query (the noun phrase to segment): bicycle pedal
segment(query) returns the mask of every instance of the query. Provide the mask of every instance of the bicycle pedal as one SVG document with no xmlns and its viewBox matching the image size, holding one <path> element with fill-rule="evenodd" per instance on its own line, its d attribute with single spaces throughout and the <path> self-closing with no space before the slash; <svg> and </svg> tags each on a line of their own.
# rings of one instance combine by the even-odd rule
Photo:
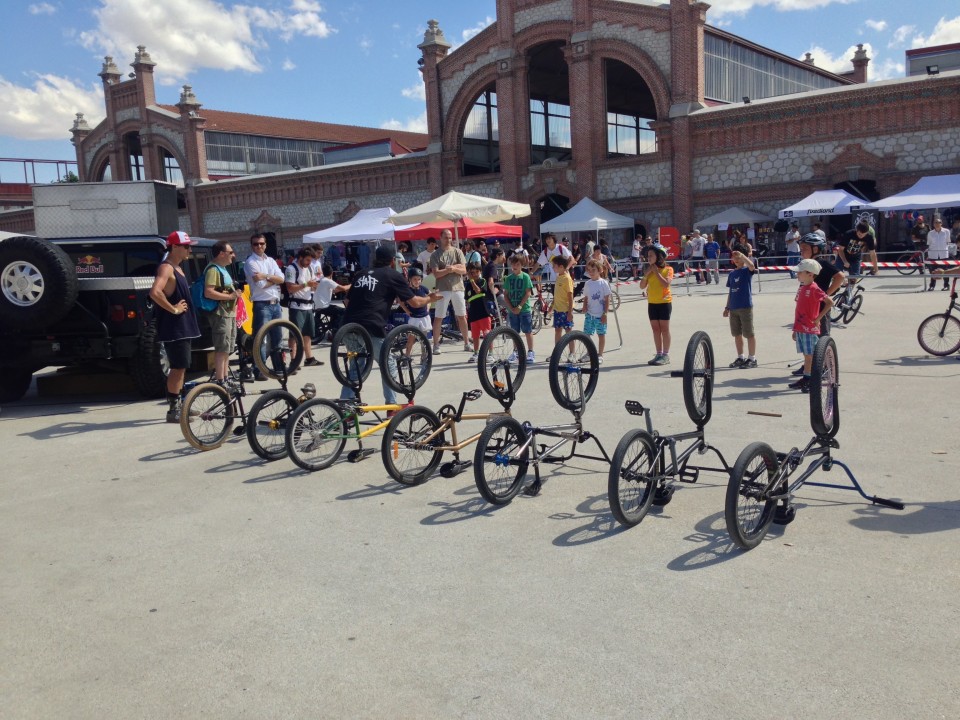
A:
<svg viewBox="0 0 960 720">
<path fill-rule="evenodd" d="M 685 469 L 678 474 L 678 478 L 681 482 L 688 483 L 696 483 L 699 478 L 700 468 L 691 468 L 689 469 Z"/>
<path fill-rule="evenodd" d="M 641 416 L 645 414 L 646 410 L 639 401 L 635 401 L 629 400 L 625 402 L 625 408 L 628 413 L 632 415 L 636 415 Z"/>
</svg>

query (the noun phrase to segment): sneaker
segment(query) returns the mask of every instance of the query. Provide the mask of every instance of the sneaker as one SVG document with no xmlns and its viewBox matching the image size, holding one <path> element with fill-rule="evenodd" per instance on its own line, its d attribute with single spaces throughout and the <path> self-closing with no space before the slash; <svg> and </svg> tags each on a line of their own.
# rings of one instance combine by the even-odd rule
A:
<svg viewBox="0 0 960 720">
<path fill-rule="evenodd" d="M 949 290 L 949 286 L 947 285 L 943 285 L 942 290 L 943 291 L 945 291 Z"/>
<path fill-rule="evenodd" d="M 742 366 L 744 368 L 757 368 L 758 366 L 757 360 L 754 358 L 752 359 L 747 359 Z"/>
<path fill-rule="evenodd" d="M 598 364 L 602 365 L 603 363 L 603 356 L 601 355 L 602 356 L 598 356 Z"/>
<path fill-rule="evenodd" d="M 465 342 L 463 348 L 464 352 L 472 352 L 473 350 L 472 346 L 468 343 Z"/>
<path fill-rule="evenodd" d="M 800 390 L 802 392 L 807 392 L 809 389 L 810 381 L 808 377 L 804 376 L 794 382 L 789 384 L 788 387 L 792 389 Z"/>
<path fill-rule="evenodd" d="M 664 353 L 660 355 L 659 361 L 656 363 L 658 366 L 669 365 L 670 361 L 668 354 Z"/>
<path fill-rule="evenodd" d="M 314 357 L 310 358 L 303 364 L 308 367 L 323 366 L 324 364 L 323 362 Z"/>
<path fill-rule="evenodd" d="M 169 410 L 166 414 L 166 422 L 173 424 L 179 424 L 180 420 L 180 413 L 179 408 L 174 410 Z"/>
<path fill-rule="evenodd" d="M 746 358 L 738 357 L 728 367 L 735 369 L 740 369 L 746 366 L 747 361 Z"/>
<path fill-rule="evenodd" d="M 535 363 L 535 354 L 532 350 L 527 353 L 527 364 L 531 364 Z"/>
<path fill-rule="evenodd" d="M 647 364 L 652 366 L 657 365 L 658 365 L 662 354 L 660 353 L 656 353 L 655 355 Z"/>
<path fill-rule="evenodd" d="M 473 352 L 468 360 L 468 363 L 474 363 L 476 362 L 478 357 L 478 353 L 474 352 Z"/>
<path fill-rule="evenodd" d="M 437 355 L 441 353 L 440 346 L 436 344 L 435 343 L 432 347 L 432 354 Z"/>
<path fill-rule="evenodd" d="M 506 361 L 510 364 L 514 364 L 518 362 L 518 357 L 516 352 L 512 352 Z"/>
<path fill-rule="evenodd" d="M 792 372 L 792 376 L 801 376 L 805 373 L 804 372 L 802 364 L 798 369 Z"/>
</svg>

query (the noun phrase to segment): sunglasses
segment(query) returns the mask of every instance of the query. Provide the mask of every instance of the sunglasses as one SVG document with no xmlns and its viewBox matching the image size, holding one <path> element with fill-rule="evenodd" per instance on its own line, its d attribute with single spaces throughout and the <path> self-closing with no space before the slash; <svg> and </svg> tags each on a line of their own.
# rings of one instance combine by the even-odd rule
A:
<svg viewBox="0 0 960 720">
<path fill-rule="evenodd" d="M 251 244 L 255 247 L 265 246 L 267 244 L 264 242 L 259 242 L 257 243 L 253 243 Z"/>
</svg>

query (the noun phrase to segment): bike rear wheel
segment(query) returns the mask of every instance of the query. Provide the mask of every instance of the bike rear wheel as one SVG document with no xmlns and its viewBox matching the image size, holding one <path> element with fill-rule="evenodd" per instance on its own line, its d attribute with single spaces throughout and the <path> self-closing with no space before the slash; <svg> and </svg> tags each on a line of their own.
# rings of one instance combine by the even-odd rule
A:
<svg viewBox="0 0 960 720">
<path fill-rule="evenodd" d="M 591 337 L 580 331 L 574 331 L 565 335 L 553 350 L 549 364 L 549 385 L 554 398 L 561 407 L 576 412 L 583 412 L 594 392 L 599 378 L 599 355 Z"/>
<path fill-rule="evenodd" d="M 929 354 L 940 357 L 948 356 L 960 350 L 960 320 L 949 312 L 928 316 L 919 326 L 917 335 L 920 346 Z"/>
<path fill-rule="evenodd" d="M 474 477 L 479 492 L 487 502 L 496 505 L 507 505 L 521 489 L 528 467 L 529 448 L 520 449 L 527 441 L 527 435 L 522 426 L 515 418 L 504 416 L 490 422 L 481 434 L 477 444 L 474 460 Z"/>
<path fill-rule="evenodd" d="M 292 461 L 301 468 L 309 471 L 322 470 L 333 464 L 341 454 L 346 443 L 347 427 L 339 407 L 333 402 L 323 399 L 314 399 L 301 404 L 291 415 L 288 422 L 286 434 L 286 447 Z"/>
<path fill-rule="evenodd" d="M 833 304 L 828 313 L 828 317 L 830 322 L 835 324 L 840 323 L 843 319 L 846 308 L 846 297 L 844 291 L 840 290 L 831 297 Z"/>
<path fill-rule="evenodd" d="M 727 530 L 735 544 L 747 551 L 760 543 L 768 531 L 774 516 L 776 501 L 768 499 L 767 486 L 779 470 L 779 463 L 773 449 L 765 443 L 756 442 L 747 446 L 739 455 L 732 470 L 726 494 L 725 507 L 725 519 Z"/>
<path fill-rule="evenodd" d="M 915 253 L 907 253 L 898 257 L 896 261 L 897 265 L 896 269 L 899 274 L 908 275 L 915 273 L 918 269 L 918 267 L 901 267 L 900 264 L 911 264 L 918 263 L 920 260 L 919 256 Z"/>
<path fill-rule="evenodd" d="M 258 370 L 264 375 L 272 379 L 282 380 L 296 372 L 303 360 L 304 354 L 303 336 L 297 326 L 285 319 L 277 319 L 268 322 L 259 329 L 253 339 L 253 360 Z M 295 347 L 291 350 L 290 345 L 292 341 Z"/>
<path fill-rule="evenodd" d="M 287 456 L 286 441 L 286 428 L 289 418 L 297 406 L 297 399 L 288 391 L 276 389 L 267 392 L 260 396 L 251 408 L 247 418 L 246 431 L 247 438 L 252 450 L 260 457 L 270 462 Z"/>
<path fill-rule="evenodd" d="M 712 414 L 712 395 L 714 380 L 714 357 L 712 343 L 707 332 L 697 331 L 691 337 L 686 350 L 683 369 L 683 396 L 688 415 L 693 423 L 700 427 L 709 422 Z"/>
<path fill-rule="evenodd" d="M 613 455 L 608 477 L 608 500 L 613 516 L 623 525 L 631 527 L 639 523 L 646 515 L 652 503 L 658 483 L 658 475 L 655 471 L 654 460 L 656 453 L 654 440 L 645 430 L 634 429 L 623 436 L 617 446 Z"/>
<path fill-rule="evenodd" d="M 811 428 L 816 435 L 831 438 L 837 434 L 840 424 L 839 391 L 839 367 L 836 344 L 831 336 L 819 338 L 814 351 L 809 389 Z"/>
<path fill-rule="evenodd" d="M 232 427 L 236 413 L 234 400 L 224 387 L 215 383 L 203 383 L 193 388 L 184 398 L 181 409 L 180 424 L 184 437 L 191 446 L 203 452 L 220 447 L 226 439 Z"/>
<path fill-rule="evenodd" d="M 384 465 L 390 477 L 402 484 L 412 486 L 421 484 L 429 478 L 440 462 L 443 452 L 435 448 L 444 444 L 444 436 L 442 432 L 427 443 L 426 440 L 435 434 L 441 423 L 436 414 L 427 408 L 416 406 L 403 409 L 394 416 L 386 428 L 381 447 L 381 453 Z"/>
<path fill-rule="evenodd" d="M 480 383 L 485 392 L 498 401 L 512 401 L 524 378 L 526 367 L 526 350 L 520 335 L 509 327 L 501 326 L 488 333 L 480 345 L 477 362 Z"/>
</svg>

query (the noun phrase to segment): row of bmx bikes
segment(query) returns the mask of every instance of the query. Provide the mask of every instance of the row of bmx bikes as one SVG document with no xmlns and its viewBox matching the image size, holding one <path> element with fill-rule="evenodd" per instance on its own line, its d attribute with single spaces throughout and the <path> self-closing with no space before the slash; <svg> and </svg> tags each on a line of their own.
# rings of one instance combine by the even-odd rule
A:
<svg viewBox="0 0 960 720">
<path fill-rule="evenodd" d="M 809 397 L 809 414 L 813 435 L 806 445 L 781 452 L 760 441 L 747 444 L 731 466 L 704 434 L 711 417 L 715 366 L 712 342 L 706 332 L 696 331 L 687 344 L 682 370 L 670 374 L 681 379 L 684 404 L 694 429 L 680 434 L 662 434 L 653 428 L 651 409 L 632 399 L 625 402 L 626 413 L 642 419 L 642 425 L 626 431 L 611 455 L 585 425 L 585 414 L 600 378 L 599 354 L 589 335 L 575 330 L 556 344 L 549 361 L 548 376 L 552 398 L 573 417 L 557 425 L 518 420 L 511 411 L 526 374 L 526 355 L 522 337 L 508 327 L 498 327 L 485 337 L 478 352 L 479 389 L 464 391 L 455 402 L 433 409 L 413 402 L 416 394 L 430 376 L 433 358 L 429 339 L 418 329 L 406 324 L 393 328 L 379 344 L 362 325 L 350 323 L 337 330 L 329 350 L 332 374 L 351 398 L 318 398 L 314 385 L 306 384 L 297 396 L 286 389 L 302 358 L 296 327 L 282 319 L 265 326 L 254 339 L 253 358 L 259 369 L 282 385 L 259 396 L 248 412 L 243 406 L 243 383 L 200 383 L 188 390 L 181 411 L 181 428 L 189 444 L 203 451 L 218 448 L 232 434 L 246 436 L 253 451 L 266 461 L 288 458 L 305 471 L 324 471 L 340 460 L 349 441 L 357 444 L 345 456 L 353 464 L 378 452 L 388 475 L 407 487 L 423 484 L 437 473 L 449 479 L 471 468 L 479 494 L 492 505 L 506 506 L 521 492 L 532 497 L 540 493 L 547 467 L 582 458 L 608 464 L 608 502 L 615 520 L 627 527 L 639 524 L 653 505 L 668 505 L 680 483 L 696 483 L 702 471 L 728 476 L 724 517 L 734 544 L 746 550 L 759 545 L 772 524 L 789 524 L 796 516 L 795 496 L 803 485 L 853 490 L 872 503 L 903 510 L 901 502 L 867 495 L 848 466 L 834 457 L 840 425 L 839 364 L 836 344 L 830 336 L 821 338 L 815 349 Z M 367 404 L 360 397 L 376 360 L 383 384 L 407 399 L 403 404 Z M 849 482 L 841 484 L 810 481 L 817 471 L 831 471 L 835 465 L 843 469 Z M 490 412 L 468 412 L 468 406 L 486 394 L 500 405 Z M 265 338 L 278 327 L 283 331 L 283 344 L 273 347 Z M 379 447 L 370 443 L 379 434 Z"/>
</svg>

